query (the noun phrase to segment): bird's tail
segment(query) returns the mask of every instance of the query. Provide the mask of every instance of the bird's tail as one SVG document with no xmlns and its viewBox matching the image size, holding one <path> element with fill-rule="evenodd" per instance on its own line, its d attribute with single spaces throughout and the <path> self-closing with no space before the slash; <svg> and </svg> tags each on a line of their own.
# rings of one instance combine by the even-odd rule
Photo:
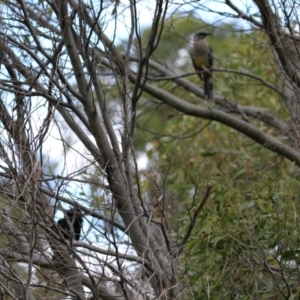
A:
<svg viewBox="0 0 300 300">
<path fill-rule="evenodd" d="M 207 73 L 203 75 L 204 79 L 204 90 L 205 98 L 209 100 L 212 99 L 213 99 L 213 88 L 212 75 L 211 73 Z"/>
</svg>

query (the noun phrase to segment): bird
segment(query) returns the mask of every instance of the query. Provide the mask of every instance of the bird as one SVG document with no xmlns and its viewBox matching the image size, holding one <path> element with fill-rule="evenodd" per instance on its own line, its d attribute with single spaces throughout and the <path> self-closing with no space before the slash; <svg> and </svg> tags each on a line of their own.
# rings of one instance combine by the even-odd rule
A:
<svg viewBox="0 0 300 300">
<path fill-rule="evenodd" d="M 79 240 L 83 222 L 82 213 L 80 209 L 76 208 L 77 209 L 73 208 L 65 212 L 65 218 L 61 219 L 59 219 L 57 223 L 59 227 L 61 230 L 61 232 L 65 239 L 70 239 L 78 241 Z"/>
<path fill-rule="evenodd" d="M 210 33 L 203 32 L 199 32 L 194 35 L 192 48 L 191 46 L 190 51 L 190 55 L 195 69 L 197 73 L 200 78 L 204 83 L 204 91 L 205 99 L 213 99 L 213 85 L 212 78 L 213 56 L 213 52 L 211 48 L 208 44 L 205 39 Z"/>
</svg>

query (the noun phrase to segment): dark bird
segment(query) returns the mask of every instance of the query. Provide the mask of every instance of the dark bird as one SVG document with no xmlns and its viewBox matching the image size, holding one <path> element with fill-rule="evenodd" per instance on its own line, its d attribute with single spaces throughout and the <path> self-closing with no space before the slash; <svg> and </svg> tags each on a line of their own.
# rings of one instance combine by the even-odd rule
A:
<svg viewBox="0 0 300 300">
<path fill-rule="evenodd" d="M 61 232 L 64 237 L 64 238 L 68 239 L 72 238 L 72 239 L 77 241 L 79 240 L 83 222 L 82 214 L 81 210 L 77 208 L 75 210 L 74 208 L 65 212 L 65 218 L 58 220 L 57 225 L 61 228 Z"/>
<path fill-rule="evenodd" d="M 206 99 L 213 99 L 213 87 L 212 76 L 213 56 L 213 52 L 211 48 L 208 44 L 205 39 L 209 33 L 201 32 L 194 35 L 193 44 L 190 50 L 190 55 L 195 69 L 197 73 L 200 78 L 204 83 L 204 93 Z"/>
</svg>

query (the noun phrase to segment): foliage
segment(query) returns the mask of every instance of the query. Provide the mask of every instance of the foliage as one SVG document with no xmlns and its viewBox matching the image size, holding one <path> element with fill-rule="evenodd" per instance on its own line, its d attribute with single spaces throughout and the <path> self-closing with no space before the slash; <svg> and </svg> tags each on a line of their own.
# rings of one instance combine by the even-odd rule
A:
<svg viewBox="0 0 300 300">
<path fill-rule="evenodd" d="M 0 110 L 1 206 L 0 287 L 1 299 L 141 299 L 298 299 L 299 207 L 298 187 L 300 158 L 299 149 L 299 84 L 298 71 L 300 60 L 297 50 L 297 17 L 283 2 L 276 5 L 266 0 L 255 0 L 252 7 L 237 8 L 230 0 L 213 8 L 210 3 L 196 2 L 169 5 L 168 1 L 156 1 L 156 7 L 146 9 L 151 15 L 151 25 L 141 30 L 144 15 L 139 11 L 145 3 L 106 1 L 99 3 L 69 0 L 57 1 L 8 1 L 3 4 L 0 34 L 1 49 L 0 84 Z M 194 34 L 201 31 L 213 33 L 207 40 L 214 52 L 214 100 L 205 102 L 202 84 L 194 70 L 189 55 L 189 44 Z M 63 212 L 74 208 L 83 213 L 84 223 L 81 240 L 63 237 L 56 221 Z"/>
</svg>

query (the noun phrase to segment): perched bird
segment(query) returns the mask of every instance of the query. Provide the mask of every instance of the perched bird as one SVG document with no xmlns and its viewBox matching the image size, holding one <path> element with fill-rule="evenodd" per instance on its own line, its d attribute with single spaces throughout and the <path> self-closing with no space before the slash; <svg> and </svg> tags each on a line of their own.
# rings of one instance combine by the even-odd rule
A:
<svg viewBox="0 0 300 300">
<path fill-rule="evenodd" d="M 197 73 L 200 78 L 204 83 L 204 93 L 206 99 L 213 99 L 213 87 L 212 76 L 213 56 L 213 52 L 211 48 L 208 44 L 205 39 L 209 33 L 201 32 L 194 35 L 193 44 L 190 50 L 190 55 L 195 69 Z"/>
<path fill-rule="evenodd" d="M 65 212 L 65 218 L 58 220 L 57 225 L 62 229 L 61 232 L 64 237 L 64 238 L 68 239 L 72 238 L 72 239 L 77 241 L 80 239 L 80 235 L 83 221 L 82 214 L 81 210 L 77 208 L 75 210 L 74 208 Z"/>
</svg>

